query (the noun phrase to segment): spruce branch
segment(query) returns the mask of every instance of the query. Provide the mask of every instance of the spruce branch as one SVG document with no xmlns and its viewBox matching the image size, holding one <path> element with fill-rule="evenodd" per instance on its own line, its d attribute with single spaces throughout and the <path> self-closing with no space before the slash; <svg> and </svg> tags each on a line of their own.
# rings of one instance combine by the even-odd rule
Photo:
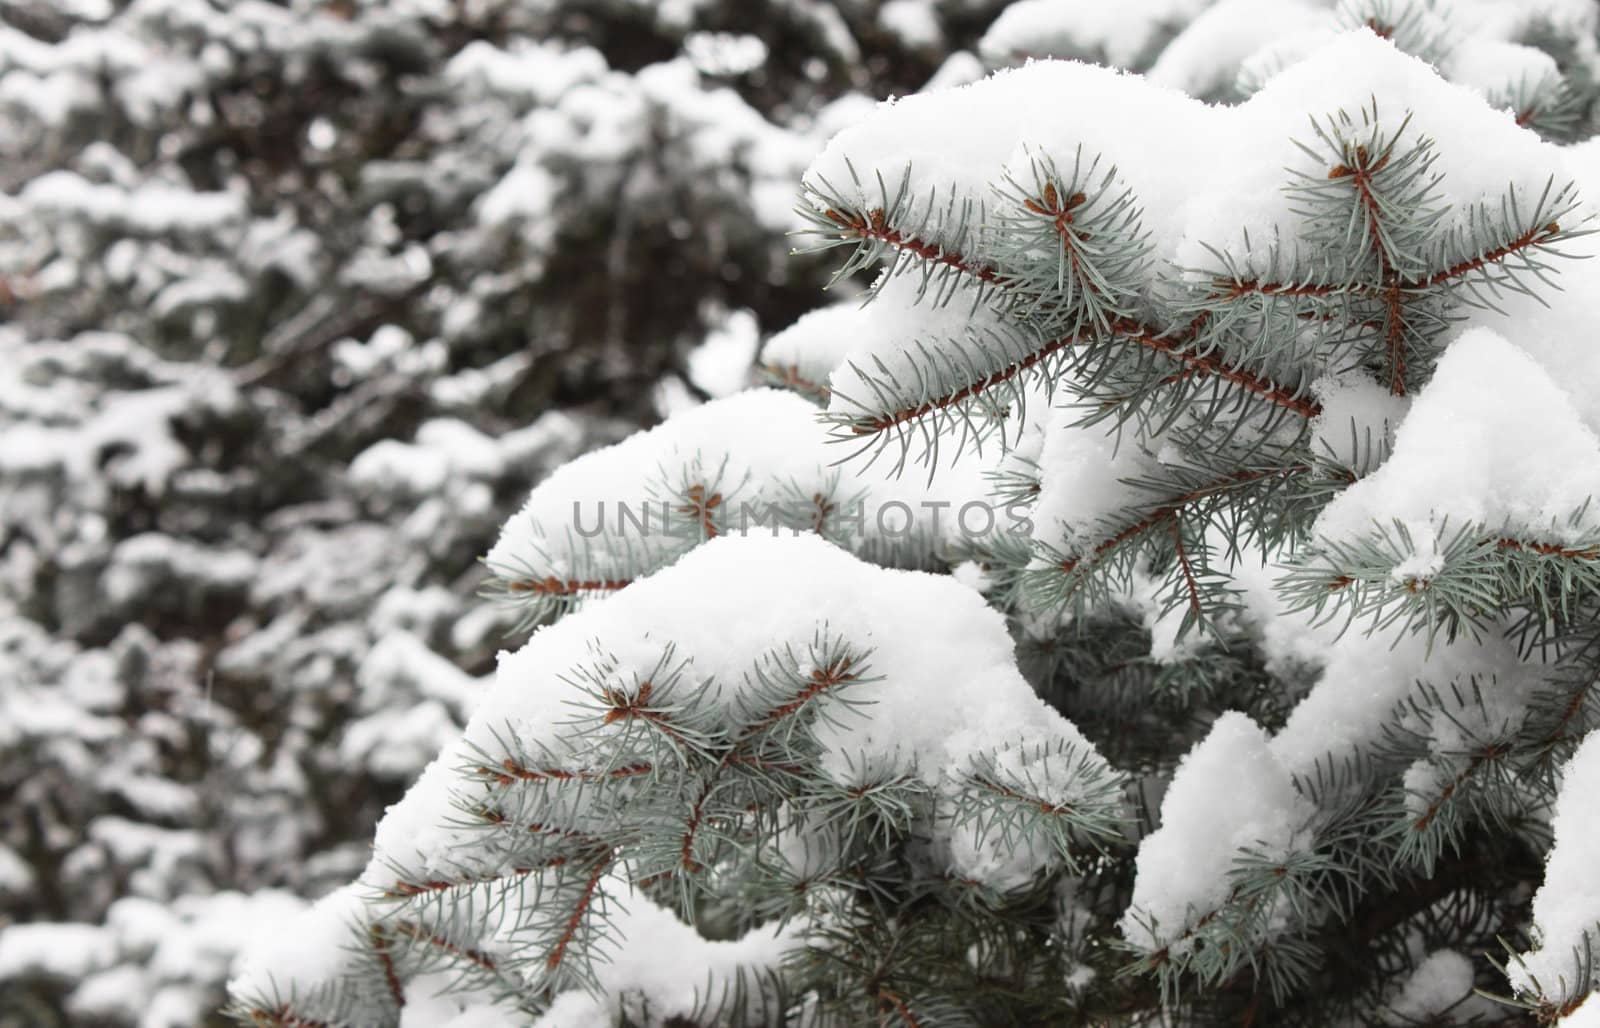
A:
<svg viewBox="0 0 1600 1028">
<path fill-rule="evenodd" d="M 1271 509 L 1266 501 L 1285 480 L 1311 472 L 1309 465 L 1241 470 L 1219 480 L 1205 480 L 1203 471 L 1187 474 L 1172 468 L 1173 480 L 1134 483 L 1153 489 L 1170 489 L 1175 481 L 1184 491 L 1135 506 L 1102 521 L 1102 527 L 1087 538 L 1099 538 L 1090 547 L 1067 551 L 1043 542 L 1036 545 L 1032 561 L 1022 573 L 1023 594 L 1034 610 L 1071 612 L 1075 618 L 1109 601 L 1113 590 L 1124 587 L 1150 544 L 1162 538 L 1180 543 L 1187 537 L 1191 540 L 1178 556 L 1180 605 L 1189 606 L 1198 593 L 1201 580 L 1207 580 L 1200 612 L 1193 619 L 1200 624 L 1229 603 L 1225 584 L 1211 580 L 1209 568 L 1191 559 L 1191 553 L 1204 554 L 1199 527 L 1185 533 L 1187 525 L 1202 526 L 1217 521 L 1243 521 Z"/>
<path fill-rule="evenodd" d="M 1345 28 L 1367 28 L 1380 37 L 1391 41 L 1401 50 L 1436 65 L 1442 64 L 1449 56 L 1456 42 L 1447 24 L 1434 13 L 1430 2 L 1419 3 L 1414 0 L 1343 0 L 1338 9 L 1338 23 Z"/>
<path fill-rule="evenodd" d="M 1551 535 L 1569 540 L 1557 543 L 1469 523 L 1452 526 L 1446 518 L 1427 529 L 1431 537 L 1417 538 L 1412 527 L 1399 520 L 1351 540 L 1317 540 L 1281 581 L 1281 593 L 1297 609 L 1310 611 L 1319 621 L 1329 621 L 1343 611 L 1348 622 L 1371 616 L 1371 632 L 1399 623 L 1433 637 L 1442 632 L 1447 640 L 1464 632 L 1478 638 L 1498 612 L 1515 605 L 1530 610 L 1529 624 L 1546 626 L 1568 622 L 1584 597 L 1600 586 L 1600 538 L 1585 527 L 1585 508 L 1570 514 L 1567 527 L 1551 526 Z"/>
<path fill-rule="evenodd" d="M 803 376 L 798 366 L 794 364 L 780 365 L 763 363 L 758 366 L 757 370 L 762 379 L 769 384 L 797 392 L 819 404 L 826 406 L 831 395 L 829 386 L 824 382 L 817 382 Z"/>
<path fill-rule="evenodd" d="M 976 758 L 960 779 L 966 790 L 956 798 L 951 817 L 955 825 L 971 829 L 980 844 L 992 835 L 1008 853 L 1042 842 L 1073 875 L 1083 871 L 1086 849 L 1091 857 L 1128 840 L 1124 806 L 1125 780 L 1068 744 L 1057 744 L 1016 753 L 1004 748 Z"/>
</svg>

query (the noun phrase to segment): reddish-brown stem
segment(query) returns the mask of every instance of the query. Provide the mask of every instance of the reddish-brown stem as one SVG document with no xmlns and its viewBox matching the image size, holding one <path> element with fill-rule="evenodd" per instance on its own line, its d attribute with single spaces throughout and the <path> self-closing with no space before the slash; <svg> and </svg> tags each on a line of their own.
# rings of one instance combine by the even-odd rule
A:
<svg viewBox="0 0 1600 1028">
<path fill-rule="evenodd" d="M 1596 684 L 1600 684 L 1600 679 L 1591 677 L 1573 692 L 1564 706 L 1561 715 L 1555 724 L 1540 742 L 1541 759 L 1545 758 L 1562 742 L 1574 740 L 1575 736 L 1568 734 L 1568 727 L 1583 709 L 1587 697 Z"/>
<path fill-rule="evenodd" d="M 380 963 L 388 990 L 396 1005 L 403 1008 L 406 1003 L 404 989 L 391 953 L 390 954 L 388 939 L 381 927 L 374 925 L 369 929 L 369 940 L 373 951 Z"/>
<path fill-rule="evenodd" d="M 561 866 L 568 862 L 569 857 L 559 856 L 550 858 L 533 865 L 515 867 L 504 873 L 452 879 L 441 878 L 418 881 L 397 881 L 382 892 L 385 898 L 404 899 L 426 894 L 471 887 L 502 881 L 508 878 L 525 876 L 539 871 Z"/>
<path fill-rule="evenodd" d="M 513 594 L 527 594 L 551 596 L 568 596 L 586 592 L 611 591 L 620 590 L 632 582 L 628 579 L 561 579 L 552 575 L 542 579 L 519 579 L 506 581 L 505 588 Z"/>
<path fill-rule="evenodd" d="M 1189 596 L 1189 603 L 1191 611 L 1197 619 L 1202 617 L 1203 611 L 1199 588 L 1186 550 L 1182 535 L 1182 526 L 1175 516 L 1170 523 L 1170 528 L 1174 541 L 1176 552 Z"/>
<path fill-rule="evenodd" d="M 714 790 L 717 776 L 713 775 L 706 779 L 692 806 L 681 841 L 680 854 L 680 868 L 688 874 L 698 873 L 702 866 L 693 856 L 694 841 L 704 816 L 704 806 Z"/>
<path fill-rule="evenodd" d="M 1096 545 L 1087 558 L 1087 562 L 1091 563 L 1113 549 L 1174 516 L 1176 512 L 1175 508 L 1164 508 L 1128 526 Z M 1060 561 L 1057 566 L 1061 571 L 1069 573 L 1075 571 L 1086 562 L 1084 557 L 1076 557 Z"/>
<path fill-rule="evenodd" d="M 653 769 L 652 765 L 643 762 L 603 771 L 574 771 L 557 767 L 527 768 L 508 756 L 498 767 L 479 766 L 476 771 L 481 775 L 494 778 L 501 785 L 509 785 L 516 781 L 552 782 L 557 781 L 573 781 L 591 783 L 609 781 L 650 773 Z"/>
<path fill-rule="evenodd" d="M 828 517 L 836 511 L 837 506 L 821 493 L 814 493 L 812 499 L 814 509 L 811 521 L 811 527 L 814 532 L 822 535 L 826 526 Z"/>
<path fill-rule="evenodd" d="M 1147 326 L 1130 319 L 1118 319 L 1111 324 L 1112 333 L 1146 347 L 1169 355 L 1185 364 L 1185 377 L 1195 374 L 1216 375 L 1282 407 L 1309 419 L 1321 414 L 1321 406 L 1312 399 L 1298 396 L 1292 390 L 1240 368 L 1229 367 L 1217 355 L 1196 353 L 1183 348 L 1209 317 L 1203 311 L 1182 332 L 1172 336 L 1164 336 Z M 858 435 L 872 435 L 917 419 L 935 411 L 949 408 L 1019 376 L 1068 346 L 1090 340 L 1082 333 L 1074 333 L 1053 340 L 1019 360 L 967 386 L 923 403 L 859 422 L 852 430 Z"/>
<path fill-rule="evenodd" d="M 1058 803 L 1046 799 L 1021 792 L 987 778 L 975 777 L 973 783 L 998 795 L 1034 808 L 1041 813 L 1054 816 L 1070 815 L 1077 812 L 1078 808 L 1074 805 Z"/>
<path fill-rule="evenodd" d="M 1170 336 L 1156 333 L 1140 323 L 1122 319 L 1113 323 L 1113 330 L 1122 336 L 1150 349 L 1168 354 L 1181 361 L 1191 371 L 1205 375 L 1215 375 L 1279 406 L 1309 419 L 1321 414 L 1321 405 L 1311 399 L 1299 396 L 1292 390 L 1240 368 L 1227 366 L 1217 354 L 1193 352 L 1185 348 L 1209 319 L 1209 312 L 1201 312 L 1182 332 Z"/>
<path fill-rule="evenodd" d="M 1393 267 L 1382 243 L 1380 205 L 1372 187 L 1372 177 L 1388 163 L 1391 156 L 1387 154 L 1374 163 L 1370 163 L 1370 156 L 1365 146 L 1357 146 L 1354 167 L 1337 166 L 1330 173 L 1330 178 L 1349 178 L 1357 191 L 1358 201 L 1365 215 L 1372 248 L 1379 265 L 1385 314 L 1384 323 L 1385 350 L 1389 366 L 1389 387 L 1393 395 L 1405 395 L 1406 352 L 1404 310 L 1403 306 L 1405 285 Z"/>
<path fill-rule="evenodd" d="M 1076 244 L 1081 237 L 1070 228 L 1074 221 L 1072 211 L 1086 202 L 1086 194 L 1080 191 L 1073 194 L 1063 203 L 1058 191 L 1053 183 L 1046 183 L 1041 201 L 1025 200 L 1024 205 L 1028 210 L 1050 219 L 1053 229 L 1062 245 L 1062 251 L 1071 265 L 1074 279 L 1082 281 L 1080 259 Z"/>
<path fill-rule="evenodd" d="M 1082 335 L 1076 333 L 1050 341 L 1039 349 L 976 382 L 913 407 L 903 408 L 889 414 L 875 417 L 857 423 L 853 429 L 855 435 L 870 435 L 885 431 L 938 410 L 947 409 L 1023 374 L 1063 349 L 1084 339 Z"/>
<path fill-rule="evenodd" d="M 602 723 L 608 725 L 620 720 L 640 720 L 655 726 L 668 736 L 678 742 L 687 744 L 688 740 L 678 728 L 673 725 L 670 715 L 663 711 L 650 708 L 648 704 L 653 691 L 653 683 L 647 681 L 640 684 L 636 692 L 630 696 L 607 689 L 604 697 L 612 704 L 602 717 Z"/>
<path fill-rule="evenodd" d="M 304 1017 L 293 1012 L 287 1005 L 283 1004 L 271 1010 L 257 1008 L 249 1010 L 248 1015 L 252 1023 L 263 1028 L 331 1028 L 328 1022 Z"/>
<path fill-rule="evenodd" d="M 1070 573 L 1087 563 L 1091 563 L 1121 544 L 1177 516 L 1188 504 L 1242 485 L 1248 484 L 1268 478 L 1299 473 L 1300 468 L 1282 468 L 1273 470 L 1240 472 L 1214 484 L 1193 490 L 1169 500 L 1144 517 L 1099 543 L 1088 555 L 1066 559 L 1056 564 L 1059 570 Z"/>
<path fill-rule="evenodd" d="M 1227 907 L 1239 899 L 1243 886 L 1235 885 L 1219 904 L 1206 912 L 1160 949 L 1152 953 L 1149 959 L 1156 963 L 1163 963 L 1170 959 L 1173 946 L 1183 944 L 1183 950 L 1191 949 L 1189 943 L 1212 922 L 1220 918 Z M 1245 914 L 1250 915 L 1270 893 L 1263 891 L 1254 894 L 1245 903 Z M 1274 876 L 1280 879 L 1286 875 L 1286 869 L 1280 866 L 1272 869 Z"/>
<path fill-rule="evenodd" d="M 721 506 L 724 497 L 719 493 L 711 493 L 704 484 L 694 484 L 686 491 L 686 502 L 676 508 L 676 512 L 693 517 L 697 520 L 704 539 L 714 538 L 718 533 L 714 518 L 716 510 Z"/>
<path fill-rule="evenodd" d="M 1003 286 L 1009 284 L 997 269 L 931 242 L 889 226 L 883 208 L 874 208 L 864 215 L 847 215 L 830 208 L 824 215 L 843 229 L 845 235 L 882 242 L 898 250 L 911 253 L 925 260 L 952 268 L 987 284 Z"/>
<path fill-rule="evenodd" d="M 880 987 L 877 994 L 884 1016 L 892 1011 L 906 1028 L 921 1028 L 921 1023 L 915 1016 L 906 1000 L 897 993 L 885 987 Z M 880 1025 L 884 1019 L 880 1018 Z"/>
<path fill-rule="evenodd" d="M 394 925 L 395 931 L 416 940 L 432 946 L 442 951 L 461 958 L 485 970 L 493 972 L 498 968 L 492 958 L 478 950 L 460 947 L 442 936 L 430 933 L 415 923 L 401 920 Z"/>
<path fill-rule="evenodd" d="M 763 364 L 760 369 L 766 377 L 775 384 L 806 394 L 822 402 L 826 402 L 830 396 L 830 388 L 824 383 L 816 382 L 801 375 L 798 366 L 794 364 L 783 366 Z"/>
<path fill-rule="evenodd" d="M 575 937 L 592 902 L 602 876 L 610 864 L 610 856 L 596 863 L 589 876 L 562 933 L 546 960 L 546 965 L 549 970 L 555 970 L 560 964 L 568 947 Z"/>
<path fill-rule="evenodd" d="M 1209 319 L 1209 312 L 1202 312 L 1179 332 L 1170 336 L 1133 319 L 1117 318 L 1110 326 L 1111 332 L 1177 358 L 1194 371 L 1213 374 L 1308 418 L 1320 414 L 1320 405 L 1295 395 L 1293 391 L 1238 368 L 1230 368 L 1217 356 L 1190 352 L 1185 349 Z M 978 381 L 928 401 L 856 423 L 852 431 L 857 435 L 875 435 L 938 410 L 949 408 L 1018 377 L 1067 347 L 1093 339 L 1081 331 L 1060 337 Z M 901 250 L 965 272 L 988 284 L 1007 287 L 1010 283 L 993 267 L 886 225 L 883 209 L 872 209 L 865 217 L 829 210 L 826 216 L 854 236 L 882 241 Z M 1066 217 L 1071 208 L 1082 202 L 1075 193 L 1065 206 L 1050 204 L 1048 192 L 1045 206 L 1035 205 L 1037 213 Z"/>
<path fill-rule="evenodd" d="M 1413 830 L 1420 832 L 1426 830 L 1443 809 L 1450 799 L 1470 777 L 1486 764 L 1505 756 L 1510 750 L 1510 745 L 1505 743 L 1497 743 L 1487 747 L 1475 754 L 1471 760 L 1451 781 L 1412 824 Z"/>
<path fill-rule="evenodd" d="M 1283 283 L 1271 281 L 1250 280 L 1228 281 L 1224 280 L 1218 283 L 1218 290 L 1212 295 L 1216 299 L 1238 299 L 1248 295 L 1283 296 L 1323 296 L 1336 295 L 1345 291 L 1346 287 L 1337 285 L 1312 283 L 1298 284 Z"/>
<path fill-rule="evenodd" d="M 1529 247 L 1547 242 L 1559 233 L 1560 225 L 1553 221 L 1548 224 L 1530 229 L 1509 242 L 1462 261 L 1425 278 L 1401 284 L 1408 289 L 1422 289 L 1432 287 L 1479 270 Z"/>
<path fill-rule="evenodd" d="M 815 669 L 809 674 L 807 683 L 794 696 L 742 731 L 735 746 L 799 711 L 812 699 L 832 688 L 857 678 L 851 671 L 852 659 L 843 656 L 825 668 Z M 722 771 L 730 765 L 766 766 L 757 758 L 739 756 L 734 748 L 724 755 L 718 766 L 704 782 L 691 807 L 680 843 L 680 868 L 691 875 L 701 870 L 701 864 L 692 856 L 696 837 L 705 820 L 704 807 L 713 793 Z"/>
<path fill-rule="evenodd" d="M 843 656 L 825 668 L 814 669 L 809 675 L 807 684 L 789 700 L 775 708 L 760 720 L 749 725 L 741 732 L 740 741 L 747 739 L 798 711 L 813 698 L 843 683 L 855 680 L 856 675 L 851 672 L 852 660 Z"/>
<path fill-rule="evenodd" d="M 1406 350 L 1402 292 L 1398 285 L 1391 283 L 1384 288 L 1385 326 L 1385 348 L 1390 370 L 1390 391 L 1392 395 L 1400 396 L 1405 394 Z"/>
<path fill-rule="evenodd" d="M 1578 549 L 1566 547 L 1559 544 L 1543 542 L 1521 540 L 1505 537 L 1494 540 L 1499 549 L 1534 553 L 1543 556 L 1550 556 L 1574 560 L 1591 560 L 1600 559 L 1600 547 L 1589 547 Z"/>
</svg>

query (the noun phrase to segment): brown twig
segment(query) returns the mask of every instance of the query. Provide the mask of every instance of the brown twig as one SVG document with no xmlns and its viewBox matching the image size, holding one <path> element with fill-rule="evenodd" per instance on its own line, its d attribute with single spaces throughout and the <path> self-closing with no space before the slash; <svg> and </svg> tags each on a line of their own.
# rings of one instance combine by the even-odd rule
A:
<svg viewBox="0 0 1600 1028">
<path fill-rule="evenodd" d="M 606 858 L 597 862 L 591 872 L 561 935 L 546 959 L 546 967 L 552 971 L 559 967 L 570 944 L 575 937 L 598 889 L 599 882 L 612 861 L 609 853 Z"/>
<path fill-rule="evenodd" d="M 373 951 L 381 966 L 387 987 L 397 1006 L 403 1008 L 406 1004 L 405 992 L 394 961 L 389 949 L 388 939 L 381 927 L 373 924 L 369 930 L 369 940 Z"/>
<path fill-rule="evenodd" d="M 552 575 L 542 579 L 515 579 L 504 582 L 507 591 L 514 594 L 529 594 L 547 596 L 568 596 L 586 592 L 618 591 L 631 583 L 631 579 L 561 579 Z"/>
</svg>

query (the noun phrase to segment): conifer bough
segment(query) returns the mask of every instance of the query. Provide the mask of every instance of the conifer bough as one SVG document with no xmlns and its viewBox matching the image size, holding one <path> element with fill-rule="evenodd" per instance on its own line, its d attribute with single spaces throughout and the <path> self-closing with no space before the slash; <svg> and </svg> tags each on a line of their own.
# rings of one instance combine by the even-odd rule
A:
<svg viewBox="0 0 1600 1028">
<path fill-rule="evenodd" d="M 840 276 L 875 269 L 869 302 L 813 313 L 770 342 L 762 358 L 777 386 L 710 403 L 560 471 L 535 490 L 487 560 L 503 594 L 545 626 L 507 657 L 466 729 L 381 823 L 370 868 L 288 940 L 265 940 L 233 986 L 237 1011 L 261 1024 L 968 1024 L 1574 1024 L 1591 1015 L 1600 846 L 1584 806 L 1598 770 L 1600 626 L 1600 369 L 1589 343 L 1600 269 L 1587 262 L 1594 162 L 1398 47 L 1406 33 L 1374 24 L 1329 37 L 1236 106 L 1213 107 L 1109 69 L 1047 61 L 887 105 L 835 138 L 805 176 L 801 208 L 821 246 L 845 249 Z M 662 528 L 589 517 L 606 502 L 659 511 Z"/>
</svg>

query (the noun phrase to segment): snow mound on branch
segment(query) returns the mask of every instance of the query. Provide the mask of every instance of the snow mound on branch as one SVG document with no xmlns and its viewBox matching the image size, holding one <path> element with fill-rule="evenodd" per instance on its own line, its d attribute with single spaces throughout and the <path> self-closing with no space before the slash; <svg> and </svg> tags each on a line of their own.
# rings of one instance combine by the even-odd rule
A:
<svg viewBox="0 0 1600 1028">
<path fill-rule="evenodd" d="M 443 874 L 500 873 L 480 847 L 481 832 L 452 822 L 463 769 L 505 753 L 507 739 L 518 739 L 522 748 L 548 746 L 550 760 L 584 761 L 598 737 L 571 738 L 572 702 L 581 696 L 572 676 L 603 652 L 617 675 L 650 675 L 669 647 L 686 680 L 715 690 L 713 703 L 735 718 L 740 697 L 753 686 L 746 676 L 759 658 L 772 652 L 805 652 L 821 625 L 870 653 L 869 666 L 885 678 L 852 686 L 851 698 L 871 701 L 864 715 L 817 721 L 814 732 L 823 750 L 820 772 L 847 784 L 869 767 L 916 775 L 935 788 L 950 787 L 955 778 L 997 747 L 1070 746 L 1105 769 L 1077 729 L 1039 699 L 1017 669 L 1004 620 L 979 595 L 949 578 L 873 567 L 813 535 L 787 538 L 731 537 L 712 540 L 676 564 L 540 631 L 520 650 L 502 657 L 492 688 L 480 702 L 460 741 L 446 750 L 378 826 L 367 883 L 381 888 Z M 979 867 L 953 867 L 960 874 L 1010 881 L 1016 871 L 988 855 L 972 854 Z"/>
<path fill-rule="evenodd" d="M 859 300 L 852 299 L 810 311 L 768 339 L 761 352 L 761 362 L 767 373 L 820 400 L 823 396 L 828 378 L 843 363 L 867 324 L 867 314 L 877 302 L 864 308 Z"/>
<path fill-rule="evenodd" d="M 1041 487 L 1032 517 L 1035 541 L 1055 543 L 1067 538 L 1082 553 L 1106 536 L 1105 513 L 1137 502 L 1150 495 L 1129 482 L 1155 473 L 1157 463 L 1138 446 L 1130 434 L 1124 436 L 1116 426 L 1083 428 L 1076 425 L 1077 414 L 1069 408 L 1055 407 L 1045 431 L 1040 459 Z"/>
<path fill-rule="evenodd" d="M 882 544 L 913 546 L 952 538 L 959 525 L 950 512 L 940 519 L 929 503 L 953 509 L 987 491 L 979 461 L 963 461 L 930 483 L 915 474 L 871 483 L 863 499 L 859 483 L 844 483 L 831 465 L 843 455 L 818 424 L 816 408 L 798 395 L 769 388 L 747 391 L 682 412 L 661 425 L 562 466 L 533 491 L 519 514 L 508 521 L 485 563 L 507 577 L 636 576 L 673 559 L 699 537 L 686 539 L 681 525 L 688 489 L 701 486 L 716 534 L 779 534 L 773 516 L 802 515 L 818 495 L 836 506 L 837 526 L 852 549 Z"/>
<path fill-rule="evenodd" d="M 980 53 L 993 64 L 1045 56 L 1094 60 L 1120 67 L 1132 67 L 1144 62 L 1176 26 L 1184 24 L 1211 5 L 1215 0 L 1124 0 L 1115 4 L 1096 0 L 1023 0 L 1008 6 L 986 32 L 979 44 Z"/>
<path fill-rule="evenodd" d="M 1213 247 L 1241 259 L 1259 258 L 1262 241 L 1277 240 L 1291 248 L 1302 228 L 1295 201 L 1283 191 L 1297 171 L 1320 181 L 1334 165 L 1331 155 L 1312 158 L 1296 144 L 1317 142 L 1308 117 L 1325 119 L 1342 111 L 1359 127 L 1361 114 L 1380 96 L 1379 121 L 1393 132 L 1413 114 L 1399 145 L 1427 135 L 1448 174 L 1440 184 L 1440 203 L 1463 213 L 1478 202 L 1499 202 L 1509 184 L 1530 204 L 1549 180 L 1567 181 L 1563 152 L 1517 124 L 1511 112 L 1491 108 L 1477 91 L 1441 79 L 1434 68 L 1363 28 L 1338 35 L 1286 70 L 1243 104 L 1213 107 L 1135 76 L 1076 62 L 1042 61 L 995 74 L 969 86 L 885 102 L 869 117 L 834 138 L 805 174 L 812 185 L 828 184 L 865 209 L 883 205 L 905 182 L 906 194 L 939 211 L 996 202 L 992 186 L 1009 172 L 1027 181 L 1033 161 L 1048 157 L 1062 171 L 1070 170 L 1080 149 L 1086 159 L 1100 155 L 1138 202 L 1156 257 L 1182 269 L 1214 267 Z M 933 242 L 950 242 L 955 225 L 942 235 L 935 217 L 926 231 Z"/>
<path fill-rule="evenodd" d="M 1003 319 L 980 301 L 979 292 L 968 282 L 961 282 L 942 296 L 927 288 L 917 274 L 901 274 L 880 282 L 872 302 L 855 310 L 849 321 L 837 314 L 835 328 L 847 337 L 843 354 L 829 374 L 829 411 L 857 417 L 873 417 L 884 399 L 872 380 L 887 378 L 909 382 L 920 382 L 917 359 L 923 346 L 967 338 L 992 337 L 1008 330 Z"/>
<path fill-rule="evenodd" d="M 592 1023 L 602 1028 L 616 1024 L 620 1014 L 629 1022 L 652 1023 L 655 1019 L 689 1015 L 704 999 L 707 989 L 731 984 L 743 974 L 773 972 L 802 941 L 796 926 L 758 928 L 735 940 L 708 940 L 670 911 L 630 892 L 627 882 L 614 877 L 607 880 L 613 894 L 621 897 L 615 930 L 622 943 L 594 971 L 603 999 L 577 992 L 561 998 L 535 1022 L 533 1028 L 574 1028 Z M 573 1013 L 593 1011 L 593 1022 L 564 1016 L 562 998 Z"/>
<path fill-rule="evenodd" d="M 1563 542 L 1600 524 L 1600 511 L 1589 511 L 1577 522 L 1571 518 L 1600 494 L 1600 439 L 1584 423 L 1570 398 L 1530 356 L 1493 332 L 1479 328 L 1462 335 L 1439 359 L 1433 379 L 1417 396 L 1397 432 L 1393 453 L 1380 469 L 1345 490 L 1321 513 L 1314 530 L 1326 540 L 1353 540 L 1396 519 L 1406 524 L 1421 548 L 1456 527 L 1472 524 L 1536 532 L 1541 541 Z"/>
<path fill-rule="evenodd" d="M 1124 936 L 1135 945 L 1152 950 L 1174 942 L 1197 917 L 1222 904 L 1229 893 L 1228 873 L 1242 848 L 1271 857 L 1287 853 L 1293 847 L 1297 830 L 1312 811 L 1311 804 L 1297 792 L 1289 773 L 1272 752 L 1265 732 L 1243 713 L 1227 711 L 1214 722 L 1209 735 L 1182 760 L 1161 804 L 1161 827 L 1140 842 L 1132 901 L 1120 924 Z"/>
<path fill-rule="evenodd" d="M 1492 633 L 1477 641 L 1465 634 L 1452 639 L 1429 639 L 1425 633 L 1390 633 L 1375 637 L 1351 630 L 1326 646 L 1326 664 L 1310 693 L 1296 705 L 1272 742 L 1273 752 L 1295 775 L 1314 776 L 1319 761 L 1336 763 L 1380 742 L 1400 703 L 1404 701 L 1418 681 L 1426 681 L 1440 689 L 1474 680 L 1486 685 L 1486 703 L 1496 708 L 1498 696 L 1513 702 L 1540 679 L 1543 668 L 1537 661 L 1525 663 L 1519 659 L 1514 642 Z M 1306 629 L 1307 634 L 1321 634 L 1318 630 Z"/>
<path fill-rule="evenodd" d="M 1511 984 L 1518 992 L 1558 999 L 1576 986 L 1585 933 L 1589 933 L 1591 943 L 1600 950 L 1600 821 L 1595 818 L 1594 797 L 1600 794 L 1600 731 L 1587 737 L 1566 765 L 1551 824 L 1554 842 L 1546 862 L 1544 883 L 1534 897 L 1532 910 L 1539 946 L 1508 967 Z M 1592 998 L 1584 1008 L 1600 1007 Z M 1571 1017 L 1561 1024 L 1577 1023 Z"/>
<path fill-rule="evenodd" d="M 1600 434 L 1600 356 L 1593 345 L 1584 345 L 1592 337 L 1597 299 L 1600 295 L 1600 235 L 1586 235 L 1563 241 L 1559 250 L 1573 259 L 1560 261 L 1558 274 L 1552 278 L 1555 288 L 1535 288 L 1532 295 L 1506 293 L 1496 298 L 1496 309 L 1484 309 L 1469 311 L 1467 326 L 1489 328 L 1509 339 L 1540 364 L 1563 390 L 1590 430 Z M 1567 161 L 1567 173 L 1555 181 L 1576 181 L 1585 204 L 1581 215 L 1593 218 L 1600 210 L 1600 138 L 1561 150 Z"/>
<path fill-rule="evenodd" d="M 731 986 L 742 977 L 773 973 L 801 939 L 794 926 L 756 928 L 737 940 L 707 940 L 668 910 L 633 892 L 626 880 L 614 875 L 604 878 L 611 937 L 606 960 L 595 964 L 593 993 L 575 989 L 558 995 L 542 1015 L 532 1021 L 509 1000 L 478 989 L 466 989 L 446 972 L 423 975 L 405 984 L 406 1005 L 400 1012 L 400 1028 L 510 1028 L 531 1025 L 535 1028 L 611 1028 L 624 1015 L 640 1023 L 691 1014 L 707 990 Z M 355 885 L 331 894 L 293 919 L 272 926 L 237 965 L 230 989 L 233 995 L 271 1000 L 309 994 L 330 982 L 340 969 L 353 970 L 361 952 L 358 931 L 370 901 Z"/>
<path fill-rule="evenodd" d="M 1222 0 L 1196 16 L 1164 50 L 1146 75 L 1151 81 L 1199 97 L 1212 97 L 1231 88 L 1243 62 L 1263 47 L 1279 38 L 1299 34 L 1319 24 L 1326 11 L 1321 7 L 1298 0 Z"/>
</svg>

